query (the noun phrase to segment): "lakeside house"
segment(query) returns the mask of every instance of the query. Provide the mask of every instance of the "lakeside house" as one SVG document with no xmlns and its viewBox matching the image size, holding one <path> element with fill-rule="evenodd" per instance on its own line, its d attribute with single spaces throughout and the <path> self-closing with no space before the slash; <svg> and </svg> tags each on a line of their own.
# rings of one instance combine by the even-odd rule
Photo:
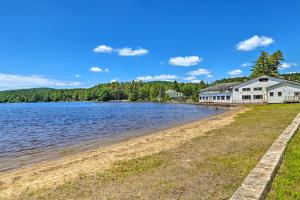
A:
<svg viewBox="0 0 300 200">
<path fill-rule="evenodd" d="M 175 91 L 175 90 L 170 89 L 165 92 L 171 99 L 180 99 L 184 97 L 183 93 Z"/>
<path fill-rule="evenodd" d="M 199 102 L 208 103 L 272 103 L 285 103 L 300 102 L 300 83 L 279 78 L 264 75 L 249 80 L 241 83 L 236 82 L 230 83 L 223 83 L 212 86 L 204 89 L 200 91 L 199 98 Z"/>
</svg>

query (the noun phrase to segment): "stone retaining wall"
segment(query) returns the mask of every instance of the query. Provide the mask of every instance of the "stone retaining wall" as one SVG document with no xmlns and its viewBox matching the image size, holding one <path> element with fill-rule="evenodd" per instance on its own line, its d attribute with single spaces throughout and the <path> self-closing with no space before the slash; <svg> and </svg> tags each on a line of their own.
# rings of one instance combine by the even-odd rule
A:
<svg viewBox="0 0 300 200">
<path fill-rule="evenodd" d="M 267 152 L 256 166 L 250 173 L 246 178 L 238 190 L 235 192 L 231 198 L 231 200 L 260 200 L 265 199 L 267 194 L 271 188 L 272 182 L 276 174 L 277 170 L 280 166 L 282 162 L 284 152 L 287 145 L 289 141 L 293 136 L 297 130 L 300 123 L 300 112 L 292 122 L 283 132 L 273 144 Z"/>
</svg>

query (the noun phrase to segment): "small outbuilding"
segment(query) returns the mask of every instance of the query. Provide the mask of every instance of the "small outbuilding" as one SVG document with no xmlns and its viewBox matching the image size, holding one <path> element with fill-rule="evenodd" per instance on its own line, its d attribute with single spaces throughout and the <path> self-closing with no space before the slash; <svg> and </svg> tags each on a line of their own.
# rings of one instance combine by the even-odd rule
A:
<svg viewBox="0 0 300 200">
<path fill-rule="evenodd" d="M 180 99 L 184 97 L 183 93 L 175 91 L 175 90 L 170 89 L 165 92 L 170 98 L 174 99 L 178 99 L 179 98 Z"/>
</svg>

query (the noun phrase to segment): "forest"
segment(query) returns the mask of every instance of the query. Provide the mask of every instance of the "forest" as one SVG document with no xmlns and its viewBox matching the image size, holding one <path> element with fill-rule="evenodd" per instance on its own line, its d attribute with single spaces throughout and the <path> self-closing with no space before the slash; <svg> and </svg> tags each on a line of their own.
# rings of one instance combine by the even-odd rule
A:
<svg viewBox="0 0 300 200">
<path fill-rule="evenodd" d="M 161 81 L 149 82 L 133 81 L 131 82 L 123 82 L 103 83 L 87 89 L 80 88 L 76 89 L 62 89 L 42 88 L 11 90 L 0 92 L 0 103 L 9 102 L 11 103 L 16 102 L 48 102 L 71 101 L 110 101 L 114 100 L 145 101 L 159 101 L 157 100 L 168 101 L 168 96 L 164 94 L 169 88 L 183 93 L 186 98 L 197 102 L 199 90 L 208 86 L 205 82 L 195 83 L 184 83 Z"/>
</svg>

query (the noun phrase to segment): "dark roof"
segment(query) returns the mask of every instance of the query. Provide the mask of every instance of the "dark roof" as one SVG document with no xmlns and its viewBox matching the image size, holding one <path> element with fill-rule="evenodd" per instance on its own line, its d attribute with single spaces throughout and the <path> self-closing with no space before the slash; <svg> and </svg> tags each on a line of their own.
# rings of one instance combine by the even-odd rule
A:
<svg viewBox="0 0 300 200">
<path fill-rule="evenodd" d="M 229 83 L 222 83 L 212 86 L 206 88 L 200 91 L 222 91 L 227 90 L 233 86 L 237 84 L 239 84 L 239 82 L 233 82 Z"/>
</svg>

